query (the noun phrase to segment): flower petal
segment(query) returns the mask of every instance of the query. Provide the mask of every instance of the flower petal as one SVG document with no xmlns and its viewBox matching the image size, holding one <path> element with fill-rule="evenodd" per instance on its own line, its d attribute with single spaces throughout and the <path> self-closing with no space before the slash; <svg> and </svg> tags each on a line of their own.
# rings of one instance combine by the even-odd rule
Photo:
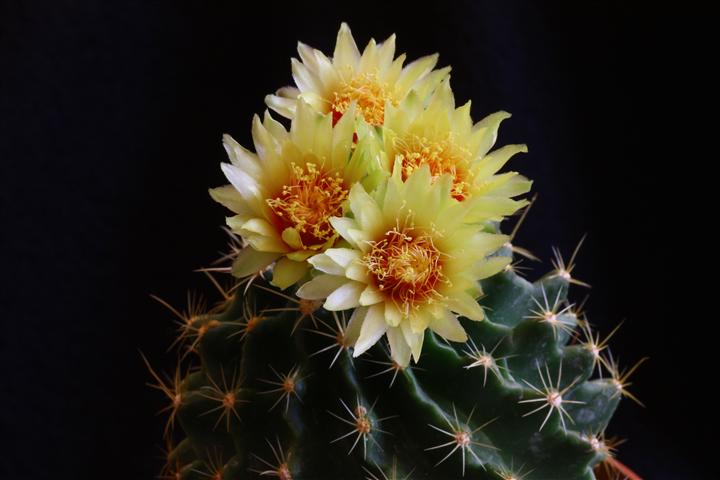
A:
<svg viewBox="0 0 720 480">
<path fill-rule="evenodd" d="M 342 277 L 345 273 L 345 269 L 341 266 L 336 263 L 332 258 L 325 253 L 322 254 L 314 255 L 307 260 L 312 265 L 318 270 L 325 273 Z"/>
<path fill-rule="evenodd" d="M 391 327 L 387 329 L 387 336 L 390 347 L 392 360 L 402 367 L 407 367 L 409 364 L 411 356 L 411 350 L 405 339 L 400 327 Z"/>
<path fill-rule="evenodd" d="M 281 235 L 283 241 L 291 248 L 295 250 L 300 250 L 304 248 L 299 232 L 295 228 L 291 227 L 286 227 L 283 231 Z"/>
<path fill-rule="evenodd" d="M 429 327 L 436 333 L 447 340 L 458 342 L 465 342 L 468 338 L 464 329 L 455 315 L 450 312 L 446 311 L 444 316 L 438 317 L 434 317 L 430 322 Z"/>
<path fill-rule="evenodd" d="M 349 242 L 352 246 L 358 247 L 353 237 L 350 233 L 351 230 L 356 230 L 358 226 L 356 221 L 354 219 L 343 217 L 330 217 L 329 222 L 342 238 Z"/>
<path fill-rule="evenodd" d="M 235 213 L 247 216 L 252 214 L 244 200 L 237 190 L 231 185 L 225 185 L 223 186 L 209 189 L 209 193 L 212 199 Z"/>
<path fill-rule="evenodd" d="M 308 272 L 309 266 L 307 262 L 297 262 L 284 257 L 283 257 L 274 266 L 273 271 L 272 284 L 283 290 L 296 283 Z"/>
<path fill-rule="evenodd" d="M 496 274 L 505 269 L 510 264 L 512 260 L 510 257 L 502 256 L 494 256 L 477 263 L 472 268 L 473 277 L 479 280 L 487 278 Z"/>
<path fill-rule="evenodd" d="M 490 176 L 500 170 L 511 157 L 518 153 L 524 153 L 528 152 L 527 145 L 506 145 L 490 153 L 480 160 L 474 170 L 475 178 L 480 179 Z"/>
<path fill-rule="evenodd" d="M 344 310 L 360 306 L 359 302 L 359 298 L 365 285 L 359 282 L 350 281 L 338 288 L 328 296 L 323 306 L 327 310 L 333 311 Z"/>
<path fill-rule="evenodd" d="M 245 247 L 235 258 L 231 269 L 233 276 L 240 278 L 255 274 L 269 265 L 279 257 L 282 254 L 278 252 L 259 252 L 250 247 Z"/>
<path fill-rule="evenodd" d="M 372 232 L 378 228 L 382 220 L 382 212 L 373 198 L 368 194 L 360 183 L 356 183 L 351 189 L 349 195 L 350 206 L 357 222 L 362 230 Z"/>
<path fill-rule="evenodd" d="M 454 292 L 446 301 L 446 305 L 451 310 L 469 319 L 478 321 L 483 320 L 485 316 L 482 308 L 472 296 L 464 292 Z"/>
<path fill-rule="evenodd" d="M 373 285 L 367 285 L 363 291 L 360 297 L 359 302 L 362 306 L 374 305 L 381 302 L 385 299 L 384 295 Z"/>
<path fill-rule="evenodd" d="M 399 326 L 403 318 L 402 313 L 395 305 L 393 302 L 385 302 L 385 317 L 386 321 L 390 326 L 395 327 Z"/>
<path fill-rule="evenodd" d="M 424 339 L 424 332 L 420 333 L 416 333 L 412 331 L 409 321 L 403 321 L 400 325 L 404 338 L 410 348 L 415 364 L 419 361 L 420 356 Z"/>
<path fill-rule="evenodd" d="M 353 357 L 357 357 L 366 351 L 378 341 L 386 331 L 388 326 L 384 318 L 383 309 L 381 305 L 374 305 L 368 309 L 361 327 L 360 335 L 354 347 Z"/>
<path fill-rule="evenodd" d="M 341 75 L 349 71 L 348 70 L 352 71 L 358 63 L 360 58 L 360 53 L 350 30 L 347 24 L 343 22 L 338 33 L 335 48 L 333 55 L 333 61 L 340 70 Z"/>
<path fill-rule="evenodd" d="M 358 250 L 347 248 L 331 248 L 326 250 L 325 254 L 329 256 L 333 261 L 342 267 L 346 268 L 354 261 L 360 259 L 361 254 Z"/>
<path fill-rule="evenodd" d="M 296 293 L 297 296 L 304 299 L 314 300 L 325 299 L 333 292 L 348 282 L 346 278 L 340 276 L 325 274 L 321 274 L 301 286 Z"/>
</svg>

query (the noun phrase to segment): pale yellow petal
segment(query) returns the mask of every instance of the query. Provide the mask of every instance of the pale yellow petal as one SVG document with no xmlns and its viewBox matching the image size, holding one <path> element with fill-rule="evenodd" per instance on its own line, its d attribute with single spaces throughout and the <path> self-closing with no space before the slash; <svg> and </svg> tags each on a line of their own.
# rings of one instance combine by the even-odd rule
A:
<svg viewBox="0 0 720 480">
<path fill-rule="evenodd" d="M 384 311 L 386 321 L 390 326 L 395 327 L 399 326 L 401 324 L 403 317 L 402 313 L 393 302 L 386 302 L 385 305 L 385 313 Z"/>
<path fill-rule="evenodd" d="M 353 247 L 358 247 L 354 239 L 354 236 L 349 232 L 352 230 L 356 230 L 358 227 L 357 223 L 354 219 L 343 217 L 331 217 L 329 220 L 331 224 L 341 237 L 350 243 Z"/>
<path fill-rule="evenodd" d="M 358 63 L 360 58 L 360 53 L 350 30 L 350 29 L 346 23 L 342 23 L 339 31 L 337 37 L 335 49 L 333 55 L 333 61 L 341 71 L 342 75 L 348 70 L 354 70 Z"/>
<path fill-rule="evenodd" d="M 445 302 L 446 306 L 451 310 L 469 319 L 478 321 L 484 319 L 484 312 L 482 308 L 472 296 L 465 292 L 453 292 Z"/>
<path fill-rule="evenodd" d="M 259 213 L 263 211 L 262 204 L 262 193 L 257 180 L 239 168 L 227 163 L 222 163 L 221 168 L 227 179 L 239 193 L 243 199 L 253 211 Z"/>
<path fill-rule="evenodd" d="M 234 166 L 239 168 L 255 178 L 259 178 L 262 171 L 257 155 L 249 151 L 243 147 L 228 134 L 224 134 L 222 138 L 224 148 L 231 162 Z"/>
<path fill-rule="evenodd" d="M 268 252 L 259 252 L 249 247 L 247 247 L 240 251 L 234 260 L 231 269 L 233 276 L 240 278 L 255 274 L 264 269 L 279 257 L 282 253 Z"/>
<path fill-rule="evenodd" d="M 500 256 L 493 256 L 477 263 L 471 269 L 473 277 L 479 280 L 492 276 L 502 271 L 510 264 L 512 260 L 510 257 Z"/>
<path fill-rule="evenodd" d="M 370 277 L 366 266 L 360 262 L 358 261 L 352 263 L 346 268 L 345 273 L 346 277 L 362 283 L 366 284 L 370 282 Z"/>
<path fill-rule="evenodd" d="M 364 306 L 374 305 L 378 303 L 383 302 L 385 299 L 384 295 L 373 285 L 367 285 L 365 289 L 360 296 L 359 303 Z"/>
<path fill-rule="evenodd" d="M 361 254 L 358 250 L 354 249 L 346 248 L 331 248 L 326 250 L 325 254 L 330 257 L 333 261 L 342 267 L 346 268 L 354 262 L 361 258 Z"/>
<path fill-rule="evenodd" d="M 417 333 L 413 332 L 408 321 L 405 321 L 400 324 L 404 339 L 410 348 L 415 364 L 419 361 L 420 356 L 424 339 L 424 333 Z"/>
<path fill-rule="evenodd" d="M 392 35 L 379 45 L 377 55 L 377 62 L 379 69 L 382 75 L 386 70 L 390 69 L 394 58 L 395 52 L 396 35 L 392 33 Z"/>
<path fill-rule="evenodd" d="M 476 152 L 477 155 L 481 157 L 485 156 L 495 143 L 497 139 L 498 132 L 500 124 L 505 120 L 511 117 L 510 113 L 503 111 L 499 111 L 484 118 L 473 126 L 473 130 L 472 151 Z"/>
<path fill-rule="evenodd" d="M 301 237 L 299 233 L 294 227 L 288 227 L 283 230 L 282 235 L 282 240 L 291 248 L 295 250 L 299 250 L 304 248 Z"/>
<path fill-rule="evenodd" d="M 318 270 L 328 274 L 340 276 L 344 276 L 345 272 L 345 268 L 337 264 L 331 257 L 326 254 L 326 253 L 315 255 L 309 258 L 308 262 Z"/>
<path fill-rule="evenodd" d="M 445 312 L 445 315 L 441 317 L 436 317 L 431 320 L 429 326 L 433 331 L 442 337 L 447 340 L 458 342 L 465 342 L 468 338 L 464 329 L 455 315 L 449 312 Z"/>
<path fill-rule="evenodd" d="M 308 67 L 296 59 L 294 57 L 291 61 L 292 73 L 295 83 L 301 92 L 310 91 L 320 91 L 321 85 L 318 80 L 308 68 Z"/>
<path fill-rule="evenodd" d="M 309 270 L 309 265 L 305 262 L 296 262 L 284 257 L 277 261 L 277 262 L 273 268 L 272 284 L 283 290 L 295 284 L 305 276 Z"/>
<path fill-rule="evenodd" d="M 400 327 L 391 327 L 386 331 L 391 353 L 391 357 L 400 367 L 407 367 L 409 364 L 411 356 L 411 351 L 409 346 L 405 339 Z"/>
<path fill-rule="evenodd" d="M 346 278 L 339 276 L 326 274 L 322 274 L 303 284 L 298 290 L 296 294 L 298 297 L 311 300 L 318 300 L 327 298 L 332 292 L 349 282 Z"/>
<path fill-rule="evenodd" d="M 274 226 L 272 225 L 266 220 L 259 218 L 252 218 L 243 224 L 240 228 L 241 233 L 244 235 L 250 235 L 255 234 L 263 236 L 272 237 L 277 237 L 278 233 Z"/>
<path fill-rule="evenodd" d="M 406 94 L 417 80 L 426 75 L 434 68 L 438 60 L 438 54 L 434 54 L 428 56 L 422 57 L 412 62 L 404 67 L 396 84 L 397 89 L 402 95 Z"/>
<path fill-rule="evenodd" d="M 368 309 L 363 321 L 359 337 L 354 347 L 353 357 L 357 357 L 366 351 L 376 343 L 385 333 L 388 327 L 385 321 L 381 305 L 374 305 Z"/>
<path fill-rule="evenodd" d="M 234 212 L 241 215 L 246 216 L 250 215 L 251 211 L 242 197 L 236 189 L 231 184 L 219 187 L 209 189 L 209 193 L 212 199 Z"/>
<path fill-rule="evenodd" d="M 360 306 L 359 301 L 360 296 L 365 287 L 365 285 L 359 282 L 351 281 L 334 290 L 327 298 L 323 306 L 327 310 L 331 311 L 346 310 Z"/>
<path fill-rule="evenodd" d="M 526 145 L 506 145 L 488 154 L 472 168 L 477 179 L 482 179 L 495 173 L 502 168 L 509 159 L 516 154 L 521 152 L 526 153 L 528 150 Z"/>
<path fill-rule="evenodd" d="M 372 236 L 380 226 L 382 221 L 382 212 L 375 201 L 364 189 L 359 183 L 352 186 L 349 195 L 350 207 L 360 228 L 364 231 L 368 232 Z"/>
</svg>

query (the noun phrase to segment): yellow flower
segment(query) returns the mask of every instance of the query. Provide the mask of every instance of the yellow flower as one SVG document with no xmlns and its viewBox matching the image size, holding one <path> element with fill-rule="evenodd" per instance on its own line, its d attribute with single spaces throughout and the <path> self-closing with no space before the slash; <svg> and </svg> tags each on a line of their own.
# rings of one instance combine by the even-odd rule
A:
<svg viewBox="0 0 720 480">
<path fill-rule="evenodd" d="M 434 179 L 448 173 L 452 178 L 451 196 L 460 201 L 470 200 L 473 206 L 467 221 L 501 220 L 505 216 L 510 215 L 526 204 L 524 200 L 513 200 L 512 197 L 525 193 L 530 189 L 531 182 L 514 172 L 496 174 L 515 153 L 528 151 L 525 145 L 508 145 L 488 153 L 495 143 L 500 123 L 511 115 L 502 111 L 489 116 L 474 125 L 470 115 L 470 101 L 457 109 L 448 78 L 437 87 L 428 103 L 412 93 L 397 106 L 389 105 L 385 115 L 384 135 L 385 147 L 385 168 L 391 171 L 399 169 L 404 180 L 422 165 L 428 165 Z"/>
<path fill-rule="evenodd" d="M 295 116 L 296 98 L 300 97 L 312 105 L 318 112 L 328 113 L 332 112 L 334 121 L 338 120 L 354 102 L 358 105 L 357 111 L 369 124 L 377 126 L 383 124 L 386 105 L 398 105 L 412 89 L 422 98 L 427 97 L 449 71 L 449 67 L 433 71 L 438 59 L 438 54 L 423 57 L 403 67 L 405 53 L 395 59 L 395 34 L 379 45 L 372 38 L 361 55 L 347 24 L 343 23 L 339 30 L 333 57 L 329 58 L 321 52 L 302 43 L 298 43 L 298 51 L 301 61 L 292 58 L 292 73 L 297 87 L 285 87 L 277 91 L 276 95 L 268 95 L 265 100 L 269 108 L 288 118 Z"/>
<path fill-rule="evenodd" d="M 222 169 L 231 184 L 210 190 L 211 197 L 237 214 L 227 219 L 228 226 L 249 244 L 240 252 L 233 265 L 233 274 L 239 277 L 250 275 L 276 262 L 273 271 L 273 283 L 281 288 L 286 288 L 301 279 L 309 269 L 306 258 L 332 246 L 338 237 L 330 222 L 330 217 L 342 215 L 351 186 L 368 175 L 378 161 L 376 141 L 372 136 L 372 128 L 356 128 L 355 112 L 333 125 L 331 114 L 320 115 L 307 104 L 300 101 L 289 132 L 266 112 L 263 121 L 256 115 L 253 120 L 252 134 L 257 154 L 242 147 L 226 134 L 223 141 L 231 163 L 222 163 Z M 355 145 L 354 138 L 356 130 L 361 137 Z"/>
<path fill-rule="evenodd" d="M 332 248 L 310 258 L 309 262 L 321 273 L 300 287 L 296 295 L 306 299 L 325 299 L 324 306 L 327 310 L 342 310 L 355 308 L 350 321 L 361 332 L 354 346 L 354 356 L 361 355 L 387 333 L 393 359 L 402 366 L 409 364 L 411 354 L 417 363 L 421 351 L 425 329 L 429 328 L 446 339 L 461 342 L 467 338 L 457 316 L 481 321 L 485 314 L 475 299 L 482 293 L 478 281 L 502 270 L 510 260 L 505 257 L 487 257 L 506 242 L 507 236 L 483 232 L 481 224 L 469 224 L 464 221 L 469 211 L 468 204 L 454 200 L 451 195 L 452 177 L 444 174 L 433 181 L 429 166 L 423 165 L 413 171 L 404 183 L 398 170 L 370 195 L 359 183 L 353 186 L 348 196 L 352 218 L 335 216 L 330 219 L 333 226 L 348 244 L 347 248 Z"/>
</svg>

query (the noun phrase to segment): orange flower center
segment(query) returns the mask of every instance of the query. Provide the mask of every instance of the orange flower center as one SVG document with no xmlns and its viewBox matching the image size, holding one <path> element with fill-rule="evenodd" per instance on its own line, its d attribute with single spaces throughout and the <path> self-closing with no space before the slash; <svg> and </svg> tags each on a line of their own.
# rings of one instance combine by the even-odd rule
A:
<svg viewBox="0 0 720 480">
<path fill-rule="evenodd" d="M 387 232 L 381 240 L 372 243 L 370 251 L 364 255 L 363 260 L 378 289 L 386 294 L 406 316 L 411 310 L 440 298 L 441 294 L 437 290 L 441 283 L 448 283 L 447 278 L 443 275 L 442 253 L 436 248 L 430 235 L 415 233 L 412 227 L 395 228 Z"/>
<path fill-rule="evenodd" d="M 444 174 L 450 174 L 454 180 L 451 193 L 454 198 L 461 201 L 468 197 L 472 178 L 469 164 L 470 152 L 456 144 L 450 132 L 444 138 L 436 139 L 430 139 L 413 134 L 395 138 L 394 143 L 397 153 L 401 160 L 403 181 L 407 179 L 414 171 L 424 164 L 429 166 L 434 181 Z"/>
<path fill-rule="evenodd" d="M 394 96 L 390 87 L 385 83 L 380 82 L 376 73 L 366 73 L 353 77 L 349 82 L 345 81 L 341 82 L 338 89 L 332 94 L 331 107 L 333 114 L 333 123 L 336 123 L 350 106 L 352 102 L 356 102 L 357 106 L 365 121 L 376 126 L 382 125 L 384 121 L 384 111 L 386 102 L 390 101 L 394 106 L 398 103 Z"/>
<path fill-rule="evenodd" d="M 330 216 L 342 216 L 342 204 L 347 197 L 348 192 L 339 173 L 332 174 L 324 172 L 313 163 L 308 163 L 302 166 L 291 163 L 292 174 L 290 181 L 282 187 L 280 194 L 273 198 L 266 200 L 268 205 L 277 217 L 281 230 L 291 227 L 297 230 L 304 245 L 311 246 L 325 243 L 336 235 L 329 221 Z"/>
</svg>

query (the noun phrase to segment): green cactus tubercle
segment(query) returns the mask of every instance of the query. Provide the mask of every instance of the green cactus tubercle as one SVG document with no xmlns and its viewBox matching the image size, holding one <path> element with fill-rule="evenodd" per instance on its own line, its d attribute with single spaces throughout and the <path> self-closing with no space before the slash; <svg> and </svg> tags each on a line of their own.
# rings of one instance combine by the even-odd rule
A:
<svg viewBox="0 0 720 480">
<path fill-rule="evenodd" d="M 556 271 L 531 284 L 511 268 L 482 282 L 486 295 L 479 301 L 488 313 L 484 322 L 462 321 L 470 339 L 465 344 L 445 341 L 427 329 L 419 364 L 403 368 L 390 359 L 388 347 L 381 341 L 359 358 L 352 357 L 346 313 L 325 311 L 318 302 L 298 299 L 289 292 L 281 292 L 259 278 L 238 285 L 221 307 L 187 316 L 183 335 L 199 358 L 199 367 L 163 386 L 171 401 L 172 421 L 180 423 L 183 439 L 171 448 L 162 478 L 197 479 L 239 479 L 269 476 L 284 479 L 402 479 L 406 478 L 551 479 L 593 479 L 593 469 L 609 452 L 601 437 L 624 392 L 615 377 L 592 379 L 601 358 L 599 344 L 589 336 L 587 342 L 577 342 L 573 333 L 582 322 L 566 299 L 571 278 Z M 166 432 L 177 440 L 178 433 Z"/>
</svg>

